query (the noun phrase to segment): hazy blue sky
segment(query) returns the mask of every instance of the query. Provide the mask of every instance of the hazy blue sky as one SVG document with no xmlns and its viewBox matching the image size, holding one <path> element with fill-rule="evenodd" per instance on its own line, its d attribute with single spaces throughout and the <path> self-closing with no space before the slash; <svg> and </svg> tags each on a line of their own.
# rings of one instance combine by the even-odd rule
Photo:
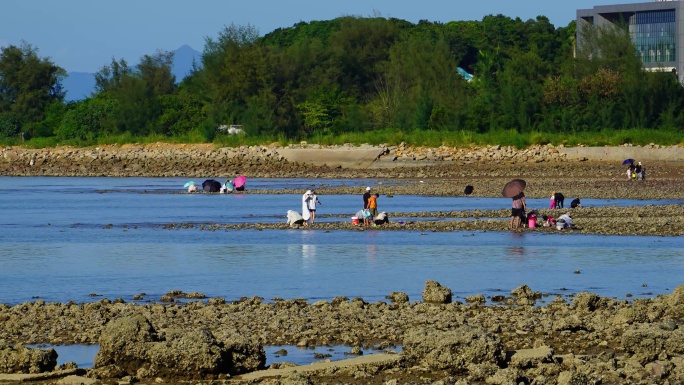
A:
<svg viewBox="0 0 684 385">
<path fill-rule="evenodd" d="M 422 19 L 447 23 L 454 20 L 481 20 L 485 15 L 502 14 L 513 18 L 532 19 L 539 15 L 547 16 L 556 27 L 565 26 L 575 18 L 576 9 L 616 3 L 636 3 L 644 1 L 577 0 L 573 1 L 553 0 L 439 0 L 410 1 L 406 0 L 341 0 L 337 1 L 317 0 L 126 0 L 111 1 L 90 0 L 1 0 L 0 46 L 19 45 L 23 40 L 37 48 L 41 57 L 50 57 L 55 63 L 70 72 L 93 72 L 110 63 L 112 58 L 125 59 L 132 65 L 137 64 L 141 56 L 154 53 L 158 49 L 172 51 L 186 43 L 198 51 L 203 51 L 205 37 L 216 37 L 224 27 L 231 24 L 255 26 L 262 35 L 279 28 L 290 27 L 301 21 L 328 20 L 344 15 L 393 17 L 415 23 Z"/>
</svg>

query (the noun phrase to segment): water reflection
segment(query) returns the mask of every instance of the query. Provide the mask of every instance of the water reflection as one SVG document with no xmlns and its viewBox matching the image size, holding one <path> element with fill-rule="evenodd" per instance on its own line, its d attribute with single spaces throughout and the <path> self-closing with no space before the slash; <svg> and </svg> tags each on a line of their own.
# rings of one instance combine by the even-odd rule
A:
<svg viewBox="0 0 684 385">
<path fill-rule="evenodd" d="M 509 247 L 506 249 L 509 255 L 516 256 L 524 256 L 526 253 L 525 247 L 519 246 L 511 246 L 513 247 Z"/>
<path fill-rule="evenodd" d="M 368 260 L 372 262 L 376 259 L 376 246 L 373 244 L 371 244 L 366 246 Z"/>
<path fill-rule="evenodd" d="M 303 263 L 303 267 L 305 270 L 314 266 L 316 257 L 317 249 L 316 245 L 310 244 L 303 244 L 301 247 L 302 259 Z"/>
</svg>

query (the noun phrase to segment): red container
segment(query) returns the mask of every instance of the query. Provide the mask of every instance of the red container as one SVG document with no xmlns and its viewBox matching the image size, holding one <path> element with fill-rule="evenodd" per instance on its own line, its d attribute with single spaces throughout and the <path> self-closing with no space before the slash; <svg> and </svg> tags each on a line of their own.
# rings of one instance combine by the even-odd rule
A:
<svg viewBox="0 0 684 385">
<path fill-rule="evenodd" d="M 354 217 L 356 216 L 352 217 L 351 216 L 352 223 L 353 225 L 357 225 L 359 224 L 359 220 L 358 217 Z"/>
</svg>

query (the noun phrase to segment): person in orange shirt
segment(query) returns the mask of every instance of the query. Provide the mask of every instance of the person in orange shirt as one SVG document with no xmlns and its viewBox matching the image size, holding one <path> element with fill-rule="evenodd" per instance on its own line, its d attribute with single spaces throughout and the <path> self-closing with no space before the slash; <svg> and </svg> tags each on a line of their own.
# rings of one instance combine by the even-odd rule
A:
<svg viewBox="0 0 684 385">
<path fill-rule="evenodd" d="M 374 220 L 376 216 L 377 218 L 378 213 L 377 204 L 377 198 L 379 198 L 379 194 L 375 192 L 369 199 L 369 207 L 371 215 L 372 220 Z"/>
</svg>

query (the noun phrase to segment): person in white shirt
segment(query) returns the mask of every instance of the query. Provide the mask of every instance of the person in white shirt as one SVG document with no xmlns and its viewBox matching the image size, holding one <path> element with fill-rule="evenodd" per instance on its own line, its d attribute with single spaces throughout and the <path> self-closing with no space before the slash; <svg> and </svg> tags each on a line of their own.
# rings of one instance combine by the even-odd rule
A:
<svg viewBox="0 0 684 385">
<path fill-rule="evenodd" d="M 322 204 L 316 195 L 315 190 L 308 190 L 303 197 L 303 212 L 308 210 L 308 215 L 303 213 L 303 217 L 308 220 L 310 224 L 314 224 L 315 220 L 316 207 L 316 203 Z"/>
<path fill-rule="evenodd" d="M 556 223 L 557 229 L 569 228 L 573 228 L 573 224 L 572 219 L 569 212 L 566 213 L 558 217 Z"/>
<path fill-rule="evenodd" d="M 382 211 L 384 212 L 380 212 L 374 219 L 374 223 L 377 225 L 379 225 L 389 223 L 389 218 L 386 212 Z"/>
</svg>

